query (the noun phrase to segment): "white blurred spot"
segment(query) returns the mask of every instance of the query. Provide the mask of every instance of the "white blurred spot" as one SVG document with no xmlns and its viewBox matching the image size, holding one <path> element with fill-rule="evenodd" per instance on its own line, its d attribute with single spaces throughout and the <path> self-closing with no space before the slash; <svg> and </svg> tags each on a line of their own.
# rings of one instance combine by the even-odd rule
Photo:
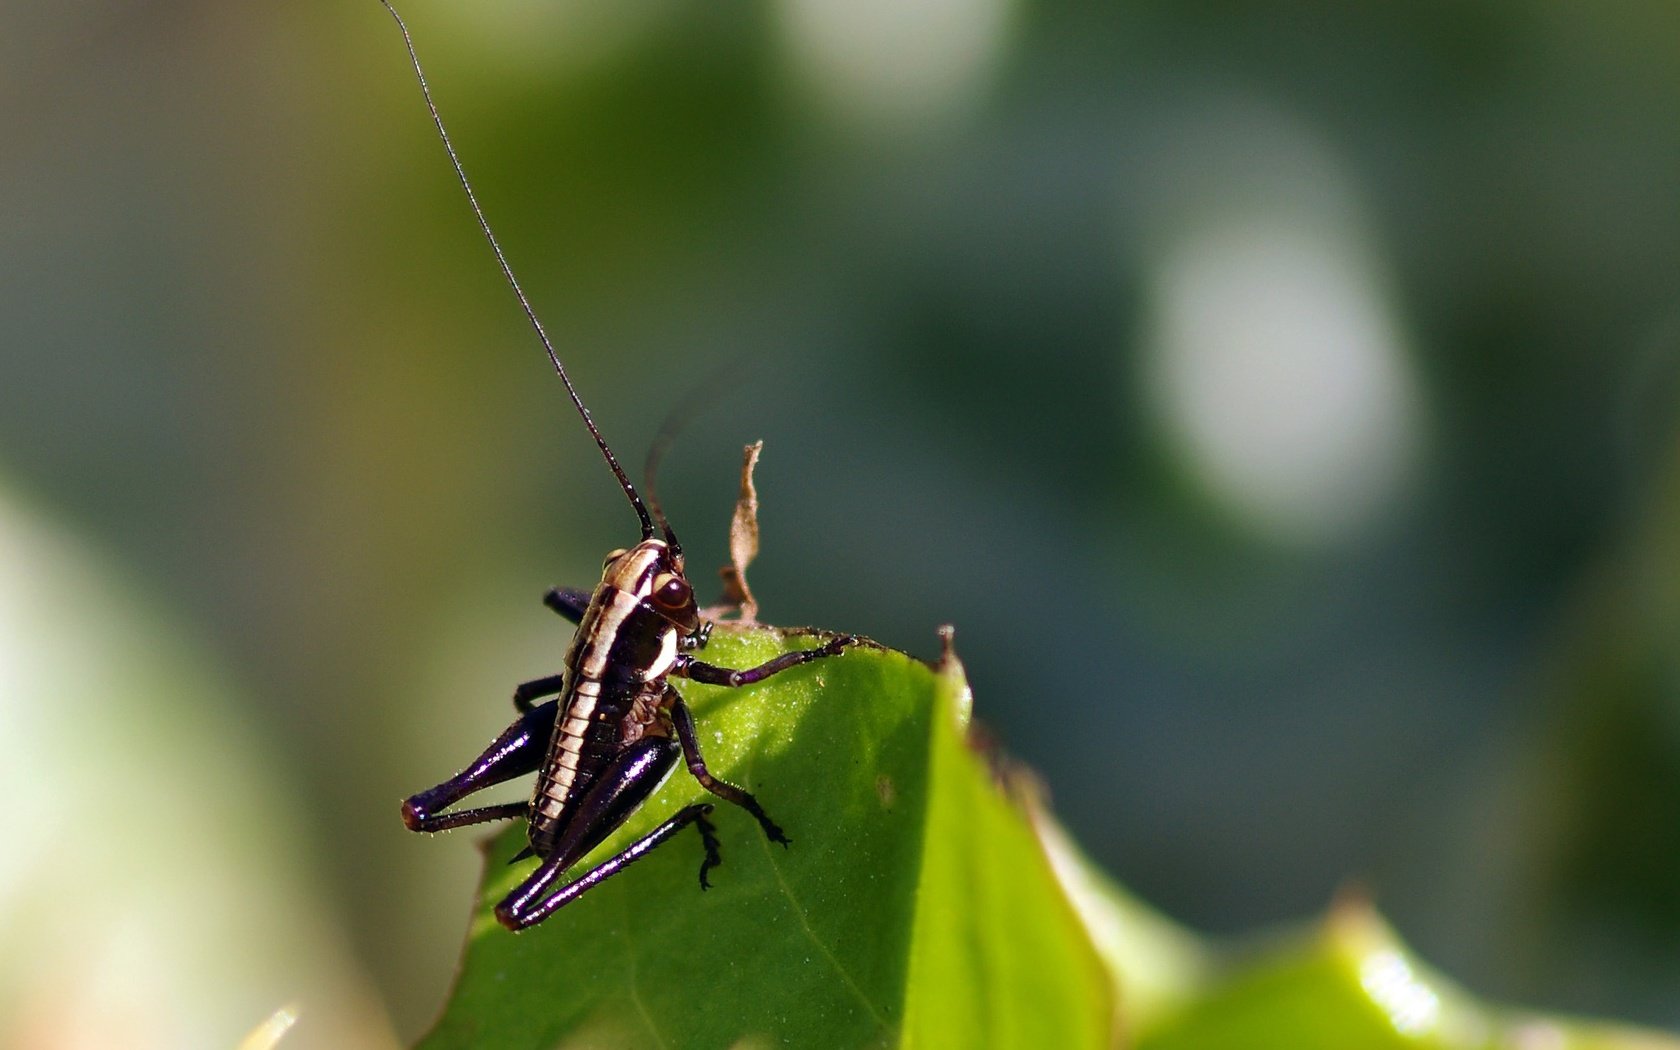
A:
<svg viewBox="0 0 1680 1050">
<path fill-rule="evenodd" d="M 245 1037 L 239 1045 L 238 1050 L 274 1050 L 286 1034 L 295 1024 L 299 1016 L 297 1006 L 289 1004 L 277 1010 Z"/>
<path fill-rule="evenodd" d="M 778 27 L 794 73 L 823 101 L 845 115 L 871 122 L 904 125 L 944 115 L 975 96 L 991 74 L 1007 33 L 1013 0 L 778 0 Z"/>
<path fill-rule="evenodd" d="M 1414 456 L 1417 439 L 1414 382 L 1375 274 L 1362 249 L 1332 222 L 1304 220 L 1297 210 L 1257 208 L 1202 221 L 1170 238 L 1154 273 L 1148 357 L 1150 392 L 1190 467 L 1210 493 L 1253 527 L 1279 541 L 1312 544 L 1334 539 L 1364 523 L 1397 490 Z"/>
<path fill-rule="evenodd" d="M 1419 979 L 1406 959 L 1396 951 L 1386 950 L 1374 953 L 1364 960 L 1360 968 L 1361 985 L 1374 1002 L 1383 1010 L 1396 1030 L 1404 1036 L 1421 1036 L 1435 1027 L 1440 1015 L 1440 1000 L 1436 993 Z"/>
</svg>

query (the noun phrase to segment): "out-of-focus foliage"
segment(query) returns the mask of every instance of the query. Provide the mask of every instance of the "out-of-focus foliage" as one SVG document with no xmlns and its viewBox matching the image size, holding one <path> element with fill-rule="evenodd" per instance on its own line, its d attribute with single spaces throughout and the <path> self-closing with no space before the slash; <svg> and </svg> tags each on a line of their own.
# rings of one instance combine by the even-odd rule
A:
<svg viewBox="0 0 1680 1050">
<path fill-rule="evenodd" d="M 300 840 L 297 815 L 277 791 L 248 714 L 229 702 L 230 687 L 174 625 L 146 607 L 123 572 L 0 488 L 0 795 L 9 801 L 0 810 L 0 1046 L 32 1050 L 115 1047 L 149 1050 L 226 1046 L 288 998 L 304 1004 L 301 1036 L 320 1046 L 395 1046 L 382 1010 L 347 955 L 342 936 L 314 903 L 320 892 L 294 854 Z"/>
<path fill-rule="evenodd" d="M 1154 1023 L 1141 1026 L 1138 1050 L 1230 1050 L 1287 1046 L 1304 1050 L 1336 1050 L 1354 1046 L 1376 1050 L 1517 1050 L 1537 1046 L 1567 1050 L 1671 1050 L 1680 1045 L 1673 1037 L 1601 1024 L 1563 1021 L 1534 1014 L 1486 1007 L 1418 962 L 1374 914 L 1357 905 L 1340 907 L 1315 935 L 1249 954 L 1215 981 L 1186 995 L 1184 1003 Z"/>
<path fill-rule="evenodd" d="M 1029 0 L 727 4 L 412 0 L 405 9 L 484 202 L 609 439 L 633 463 L 670 409 L 721 374 L 734 392 L 687 431 L 664 468 L 664 497 L 699 566 L 720 563 L 739 443 L 764 437 L 764 553 L 753 580 L 767 620 L 860 632 L 903 646 L 955 622 L 987 723 L 1045 779 L 1077 840 L 1139 895 L 1193 926 L 1227 933 L 1316 913 L 1350 879 L 1364 885 L 1424 957 L 1494 997 L 1680 1027 L 1680 851 L 1671 817 L 1680 765 L 1673 556 L 1680 365 L 1679 10 L 1672 3 L 1070 4 Z M 166 606 L 221 669 L 298 826 L 291 851 L 325 926 L 342 929 L 406 1035 L 422 1030 L 442 995 L 477 864 L 470 852 L 407 835 L 395 800 L 444 776 L 507 722 L 510 685 L 555 670 L 566 635 L 535 602 L 550 583 L 585 585 L 634 526 L 498 280 L 431 135 L 390 21 L 374 2 L 11 5 L 0 41 L 0 317 L 0 459 L 17 484 L 142 583 L 144 624 Z M 44 810 L 58 785 L 30 779 L 13 803 Z"/>
</svg>

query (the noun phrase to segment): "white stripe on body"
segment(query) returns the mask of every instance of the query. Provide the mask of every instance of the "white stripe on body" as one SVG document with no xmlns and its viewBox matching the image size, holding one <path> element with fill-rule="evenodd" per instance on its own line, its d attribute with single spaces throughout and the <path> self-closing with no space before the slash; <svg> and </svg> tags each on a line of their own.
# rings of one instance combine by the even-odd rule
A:
<svg viewBox="0 0 1680 1050">
<path fill-rule="evenodd" d="M 655 660 L 646 670 L 643 681 L 653 681 L 666 675 L 675 663 L 677 652 L 678 631 L 673 628 L 662 629 L 661 650 Z"/>
<path fill-rule="evenodd" d="M 641 599 L 636 593 L 613 589 L 606 596 L 598 617 L 579 656 L 577 672 L 582 680 L 595 680 L 605 676 L 612 644 L 624 622 L 637 608 Z"/>
</svg>

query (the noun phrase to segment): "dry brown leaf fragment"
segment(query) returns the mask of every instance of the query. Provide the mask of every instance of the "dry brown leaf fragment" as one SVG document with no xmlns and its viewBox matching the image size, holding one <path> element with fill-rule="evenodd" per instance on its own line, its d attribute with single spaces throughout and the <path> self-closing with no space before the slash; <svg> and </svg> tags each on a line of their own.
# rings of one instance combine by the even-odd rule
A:
<svg viewBox="0 0 1680 1050">
<path fill-rule="evenodd" d="M 755 623 L 758 604 L 751 592 L 745 572 L 759 551 L 758 500 L 752 476 L 764 443 L 760 441 L 744 446 L 739 493 L 732 517 L 729 533 L 729 548 L 730 564 L 719 569 L 724 591 L 722 602 L 712 610 L 707 610 L 708 614 L 736 612 L 738 621 L 744 623 Z"/>
</svg>

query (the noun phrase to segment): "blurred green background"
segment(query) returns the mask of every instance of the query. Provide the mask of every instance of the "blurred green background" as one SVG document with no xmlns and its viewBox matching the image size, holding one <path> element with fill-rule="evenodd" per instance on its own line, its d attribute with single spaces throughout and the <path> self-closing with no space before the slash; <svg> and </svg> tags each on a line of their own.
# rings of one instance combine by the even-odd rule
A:
<svg viewBox="0 0 1680 1050">
<path fill-rule="evenodd" d="M 664 417 L 708 386 L 730 388 L 688 430 L 664 469 L 664 499 L 703 578 L 721 561 L 740 444 L 762 438 L 763 555 L 753 577 L 768 621 L 856 631 L 928 657 L 938 623 L 954 622 L 981 718 L 1043 775 L 1072 831 L 1118 878 L 1179 919 L 1215 933 L 1259 928 L 1320 911 L 1339 886 L 1362 885 L 1424 956 L 1494 997 L 1680 1027 L 1680 191 L 1680 8 L 1671 3 L 1073 4 L 1024 0 L 786 0 L 757 4 L 638 0 L 410 0 L 402 6 L 479 194 L 609 441 L 636 464 Z M 5 4 L 1 33 L 0 654 L 0 937 L 0 1045 L 219 1045 L 299 996 L 319 1046 L 413 1036 L 442 1002 L 477 871 L 468 836 L 428 841 L 401 829 L 396 800 L 453 772 L 509 720 L 512 684 L 556 669 L 568 632 L 537 600 L 550 583 L 587 584 L 635 525 L 495 271 L 431 133 L 393 25 L 376 3 L 88 3 Z"/>
</svg>

